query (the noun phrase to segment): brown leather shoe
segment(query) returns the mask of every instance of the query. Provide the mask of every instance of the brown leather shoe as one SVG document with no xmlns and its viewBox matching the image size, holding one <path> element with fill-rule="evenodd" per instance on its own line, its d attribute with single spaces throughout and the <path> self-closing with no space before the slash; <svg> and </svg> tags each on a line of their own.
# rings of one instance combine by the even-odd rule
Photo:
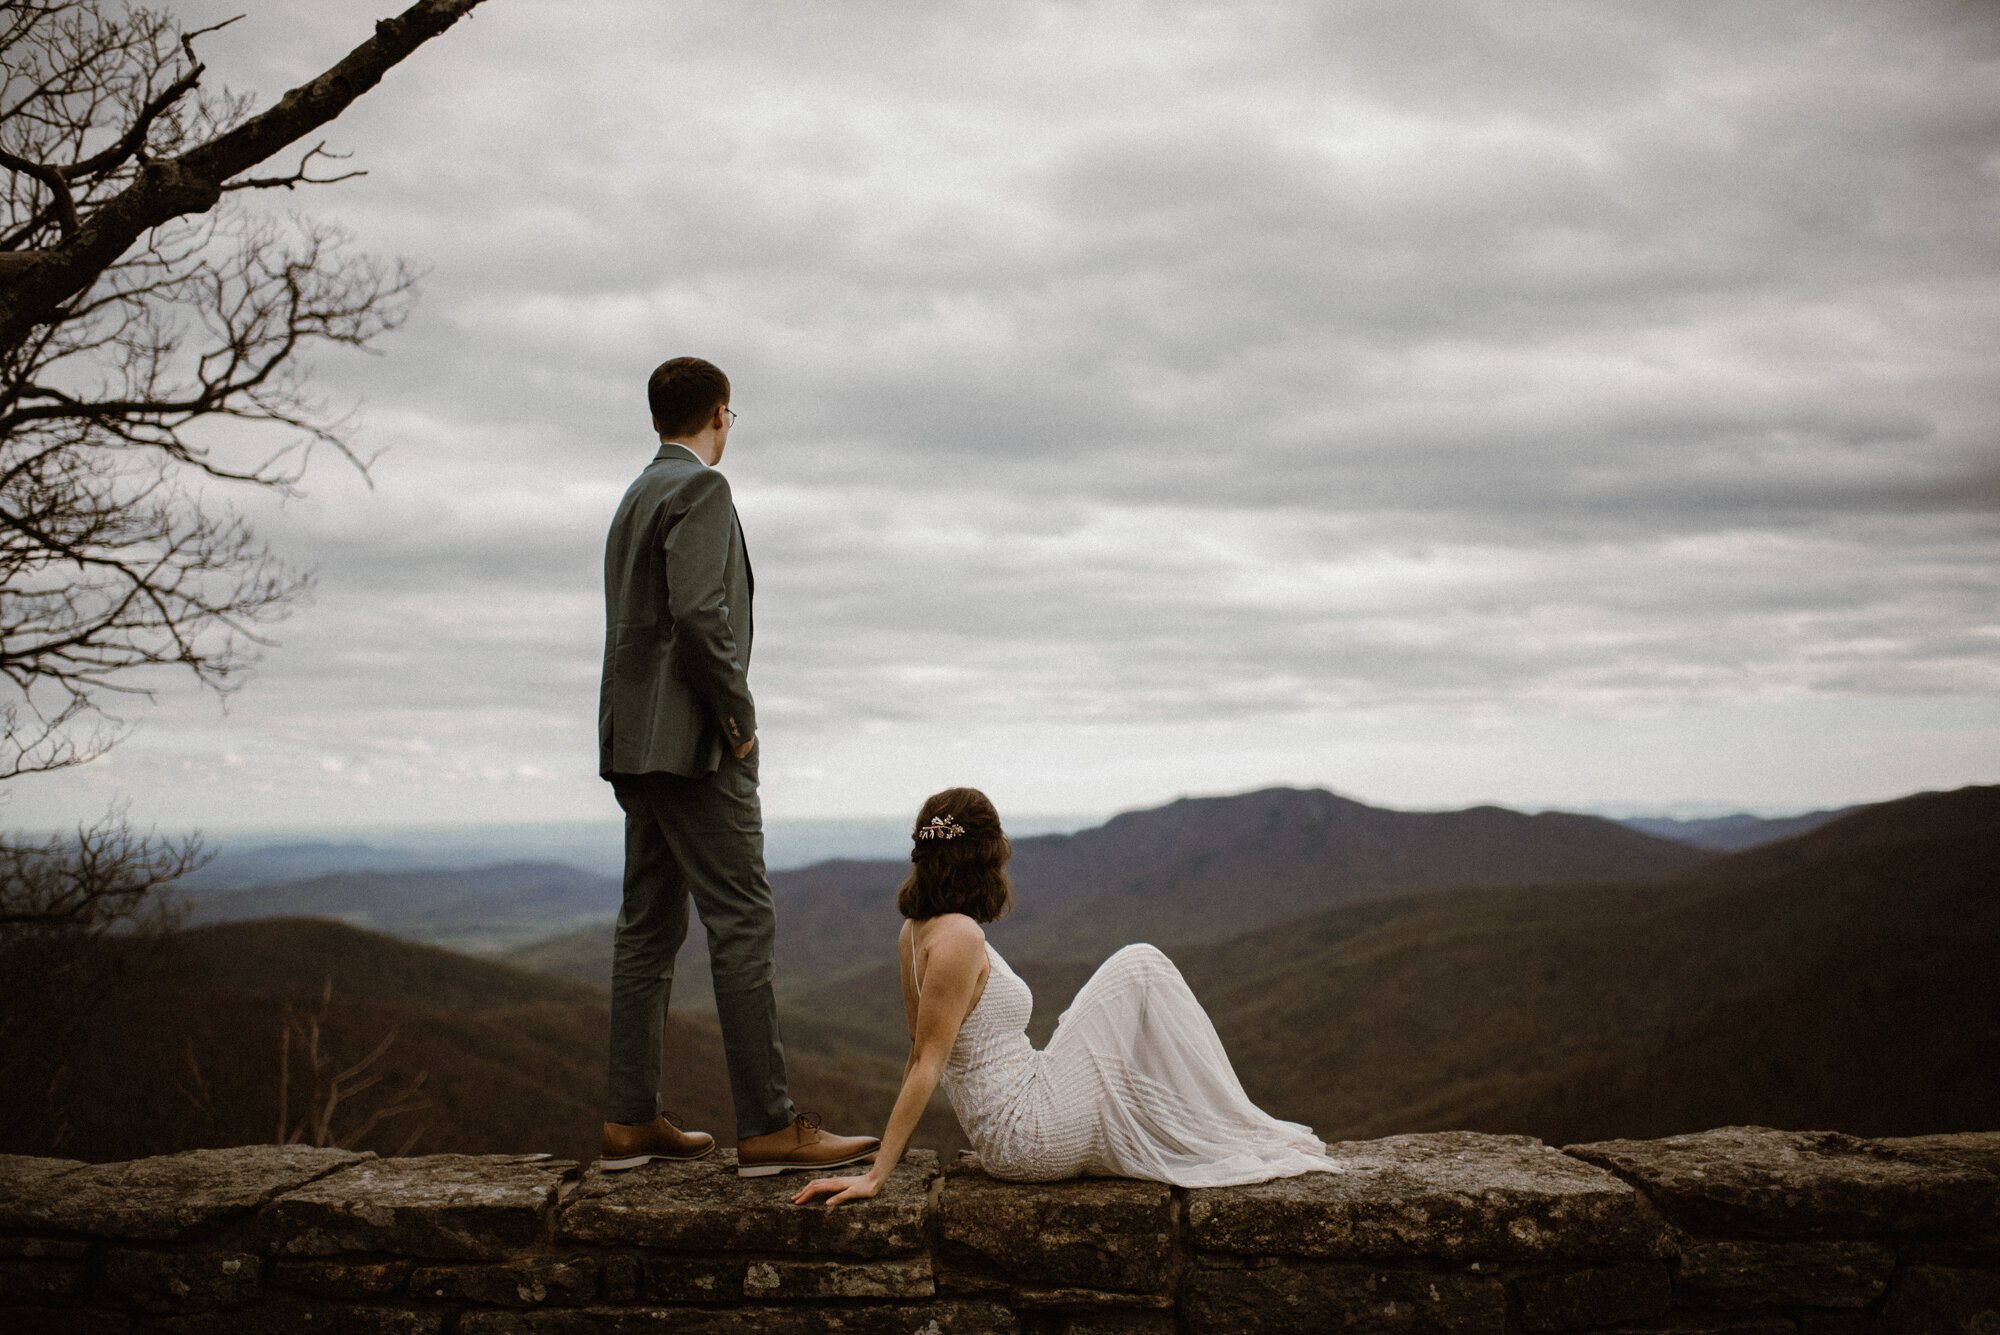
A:
<svg viewBox="0 0 2000 1335">
<path fill-rule="evenodd" d="M 636 1126 L 609 1122 L 604 1123 L 601 1153 L 597 1166 L 604 1171 L 625 1171 L 655 1159 L 674 1160 L 690 1160 L 702 1158 L 713 1150 L 715 1143 L 713 1136 L 703 1132 L 683 1132 L 674 1126 L 668 1115 L 661 1115 L 649 1124 Z"/>
<path fill-rule="evenodd" d="M 871 1159 L 881 1143 L 877 1137 L 838 1136 L 821 1131 L 817 1113 L 801 1113 L 788 1128 L 738 1141 L 738 1173 L 740 1177 L 762 1177 L 789 1171 L 814 1171 L 835 1168 Z"/>
</svg>

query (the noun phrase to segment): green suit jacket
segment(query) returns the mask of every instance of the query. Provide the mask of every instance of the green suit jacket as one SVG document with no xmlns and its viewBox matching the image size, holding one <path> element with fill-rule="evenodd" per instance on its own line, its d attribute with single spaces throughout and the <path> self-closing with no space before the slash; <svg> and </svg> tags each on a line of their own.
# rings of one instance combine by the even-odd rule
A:
<svg viewBox="0 0 2000 1335">
<path fill-rule="evenodd" d="M 727 480 L 680 445 L 666 444 L 627 490 L 610 525 L 605 554 L 606 636 L 599 709 L 600 774 L 664 772 L 692 776 L 716 770 L 727 752 L 755 735 L 757 721 L 747 679 L 752 637 L 752 571 Z"/>
</svg>

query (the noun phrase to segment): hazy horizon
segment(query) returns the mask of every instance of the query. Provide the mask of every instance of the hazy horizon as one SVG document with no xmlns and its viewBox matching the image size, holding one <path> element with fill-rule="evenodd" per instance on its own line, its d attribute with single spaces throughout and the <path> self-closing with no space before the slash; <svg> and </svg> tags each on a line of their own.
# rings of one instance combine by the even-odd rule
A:
<svg viewBox="0 0 2000 1335">
<path fill-rule="evenodd" d="M 460 869 L 522 861 L 562 862 L 601 874 L 616 875 L 622 866 L 621 821 L 615 820 L 572 821 L 380 823 L 214 826 L 198 831 L 215 862 L 192 876 L 187 883 L 196 890 L 233 887 L 241 878 L 231 874 L 242 861 L 287 852 L 304 856 L 311 868 L 298 876 L 334 874 L 354 870 L 421 870 Z M 789 870 L 833 859 L 894 859 L 906 850 L 907 822 L 899 816 L 766 821 L 766 861 L 770 871 Z M 1631 811 L 1568 809 L 1621 822 L 1664 821 L 1690 824 L 1739 817 L 1776 821 L 1839 809 L 1753 811 L 1709 804 Z M 1008 832 L 1016 839 L 1093 830 L 1120 814 L 1154 808 L 1126 807 L 1110 813 L 1022 815 L 1007 818 Z M 1245 796 L 1237 794 L 1187 794 L 1173 800 Z M 1387 808 L 1398 810 L 1449 810 L 1445 808 Z M 41 830 L 37 838 L 60 832 Z"/>
</svg>

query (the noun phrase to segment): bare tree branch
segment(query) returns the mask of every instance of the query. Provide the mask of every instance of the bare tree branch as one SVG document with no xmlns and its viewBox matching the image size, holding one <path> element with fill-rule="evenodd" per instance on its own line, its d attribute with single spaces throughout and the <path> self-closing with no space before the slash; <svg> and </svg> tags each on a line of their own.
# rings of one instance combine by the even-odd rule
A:
<svg viewBox="0 0 2000 1335">
<path fill-rule="evenodd" d="M 214 28 L 182 33 L 166 15 L 142 9 L 112 12 L 108 0 L 0 0 L 0 169 L 0 233 L 27 248 L 0 265 L 0 312 L 24 299 L 50 264 L 75 262 L 85 234 L 106 234 L 117 218 L 152 218 L 110 260 L 0 346 L 0 687 L 0 780 L 89 761 L 118 737 L 108 702 L 153 692 L 158 668 L 180 668 L 217 692 L 233 688 L 266 640 L 259 630 L 299 603 L 311 581 L 277 561 L 235 513 L 203 498 L 209 480 L 292 492 L 316 447 L 329 448 L 367 474 L 338 417 L 308 390 L 302 355 L 320 345 L 364 348 L 403 319 L 413 298 L 414 274 L 358 254 L 340 231 L 295 217 L 288 222 L 213 204 L 246 191 L 329 183 L 357 174 L 323 169 L 343 156 L 315 142 L 285 175 L 227 178 L 335 115 L 399 59 L 473 7 L 477 0 L 421 0 L 328 72 L 255 116 L 243 100 L 204 92 L 195 41 Z M 135 212 L 161 171 L 212 178 L 214 196 L 187 215 Z M 215 432 L 219 420 L 281 428 L 285 437 L 248 453 L 244 434 Z"/>
<path fill-rule="evenodd" d="M 148 231 L 183 215 L 207 212 L 220 200 L 226 183 L 332 120 L 377 83 L 389 69 L 476 7 L 482 0 L 418 0 L 399 16 L 377 22 L 375 34 L 318 77 L 287 92 L 274 106 L 172 158 L 145 161 L 129 185 L 86 215 L 53 246 L 36 252 L 32 262 L 19 266 L 0 293 L 0 351 L 20 345 L 37 324 L 59 317 L 63 303 L 83 291 Z"/>
<path fill-rule="evenodd" d="M 325 158 L 329 160 L 344 160 L 351 155 L 328 152 L 323 141 L 303 155 L 298 166 L 292 173 L 279 177 L 240 178 L 224 186 L 225 193 L 249 189 L 295 188 L 299 185 L 320 185 L 331 184 L 368 175 L 364 170 L 354 170 L 331 176 L 315 177 L 310 175 L 310 165 L 315 158 Z"/>
<path fill-rule="evenodd" d="M 195 42 L 215 27 L 183 32 L 168 14 L 109 0 L 0 0 L 0 782 L 88 763 L 120 739 L 117 701 L 148 697 L 169 672 L 226 693 L 269 641 L 261 631 L 305 597 L 311 579 L 279 563 L 234 509 L 210 496 L 213 482 L 292 492 L 315 448 L 329 448 L 367 475 L 342 417 L 308 391 L 307 354 L 328 345 L 365 349 L 404 318 L 414 297 L 414 274 L 359 253 L 336 228 L 248 213 L 245 192 L 346 180 L 323 141 L 304 151 L 291 172 L 252 178 L 247 173 L 332 120 L 398 62 L 474 8 L 481 0 L 418 0 L 329 70 L 258 113 L 246 99 L 207 89 Z M 102 990 L 92 983 L 126 951 L 92 949 L 106 933 L 163 930 L 175 921 L 162 889 L 204 859 L 198 843 L 136 836 L 118 812 L 62 838 L 0 838 L 0 1087 L 46 1090 L 42 1118 L 57 1143 L 64 1121 L 65 1042 Z M 332 1107 L 367 1083 L 378 1054 L 331 1077 L 321 1134 L 332 1135 Z M 411 1087 L 364 1126 L 422 1105 Z M 205 1079 L 190 1055 L 190 1099 L 207 1099 Z"/>
</svg>

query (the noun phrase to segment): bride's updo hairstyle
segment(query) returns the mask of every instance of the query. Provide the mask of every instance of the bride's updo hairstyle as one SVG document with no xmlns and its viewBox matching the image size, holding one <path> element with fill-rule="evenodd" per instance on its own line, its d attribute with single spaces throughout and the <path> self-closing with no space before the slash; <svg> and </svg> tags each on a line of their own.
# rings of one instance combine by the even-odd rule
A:
<svg viewBox="0 0 2000 1335">
<path fill-rule="evenodd" d="M 920 810 L 912 836 L 911 873 L 899 889 L 896 904 L 905 918 L 922 920 L 955 911 L 985 924 L 1001 918 L 1011 910 L 1011 884 L 1005 869 L 1012 851 L 991 801 L 976 788 L 952 788 L 931 796 Z"/>
</svg>

